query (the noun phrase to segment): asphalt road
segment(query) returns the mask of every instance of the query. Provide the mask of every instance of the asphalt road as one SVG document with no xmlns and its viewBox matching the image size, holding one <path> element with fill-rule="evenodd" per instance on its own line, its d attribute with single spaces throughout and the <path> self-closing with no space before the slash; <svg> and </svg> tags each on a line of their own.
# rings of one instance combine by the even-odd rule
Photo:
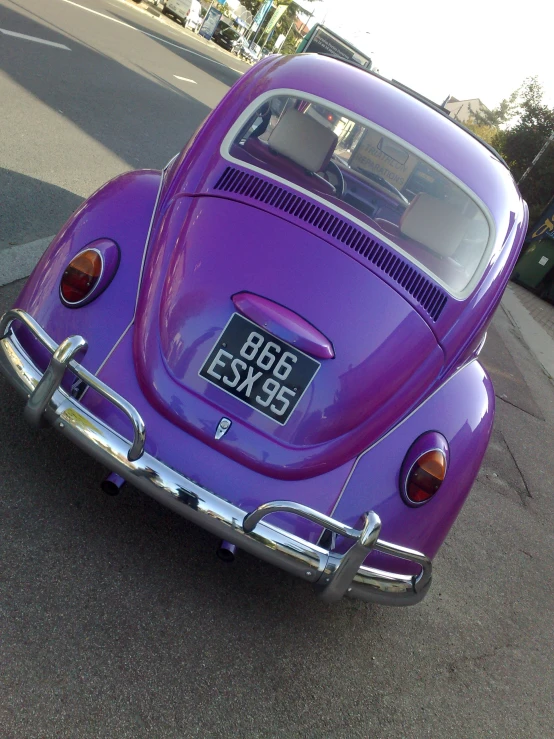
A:
<svg viewBox="0 0 554 739">
<path fill-rule="evenodd" d="M 63 48 L 0 33 L 0 123 L 0 188 L 2 207 L 0 215 L 0 250 L 54 234 L 73 210 L 101 184 L 123 171 L 146 167 L 161 168 L 184 145 L 194 130 L 248 66 L 218 47 L 196 38 L 169 19 L 164 24 L 126 0 L 26 0 L 18 1 L 0 0 L 0 29 L 68 47 Z"/>
<path fill-rule="evenodd" d="M 494 377 L 498 406 L 493 440 L 472 494 L 435 562 L 434 584 L 426 601 L 410 609 L 388 609 L 347 600 L 331 607 L 319 602 L 309 586 L 244 554 L 231 567 L 215 559 L 216 540 L 127 486 L 117 498 L 106 497 L 98 487 L 106 472 L 51 430 L 32 431 L 22 419 L 20 400 L 0 378 L 0 739 L 64 739 L 168 737 L 326 737 L 547 739 L 554 736 L 553 610 L 554 531 L 554 388 L 502 310 L 498 312 L 483 358 Z M 0 34 L 1 165 L 0 208 L 4 241 L 19 243 L 53 233 L 79 201 L 114 173 L 138 166 L 163 166 L 233 81 L 235 60 L 148 17 L 119 0 L 79 0 L 79 4 L 188 46 L 187 53 L 62 0 L 0 0 L 0 28 L 69 46 L 72 51 Z M 0 289 L 0 313 L 11 305 L 22 283 L 15 282 Z M 174 74 L 198 81 L 188 88 Z"/>
</svg>

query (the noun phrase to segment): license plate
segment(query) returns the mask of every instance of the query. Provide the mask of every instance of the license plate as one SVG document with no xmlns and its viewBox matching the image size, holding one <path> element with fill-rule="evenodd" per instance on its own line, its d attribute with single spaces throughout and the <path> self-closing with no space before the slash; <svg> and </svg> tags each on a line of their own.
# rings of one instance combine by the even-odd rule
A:
<svg viewBox="0 0 554 739">
<path fill-rule="evenodd" d="M 227 324 L 199 373 L 201 377 L 280 424 L 285 424 L 319 369 L 320 363 L 296 348 L 276 337 L 235 312 Z"/>
</svg>

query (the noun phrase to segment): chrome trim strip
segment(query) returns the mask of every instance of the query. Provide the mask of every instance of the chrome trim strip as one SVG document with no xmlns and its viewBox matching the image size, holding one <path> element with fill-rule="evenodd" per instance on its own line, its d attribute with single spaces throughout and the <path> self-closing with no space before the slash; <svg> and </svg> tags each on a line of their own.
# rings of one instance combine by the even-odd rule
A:
<svg viewBox="0 0 554 739">
<path fill-rule="evenodd" d="M 0 370 L 23 396 L 42 396 L 41 383 L 48 391 L 48 402 L 41 416 L 88 454 L 164 505 L 217 536 L 301 578 L 317 584 L 322 598 L 328 602 L 336 601 L 345 593 L 362 600 L 391 605 L 408 605 L 419 602 L 427 592 L 431 581 L 431 562 L 425 555 L 378 539 L 380 519 L 374 512 L 365 513 L 363 529 L 357 530 L 305 506 L 289 501 L 277 501 L 266 504 L 249 513 L 200 486 L 145 452 L 138 456 L 131 453 L 130 443 L 89 411 L 59 386 L 50 392 L 52 385 L 31 361 L 9 328 L 14 321 L 21 321 L 56 358 L 56 362 L 76 374 L 136 421 L 141 418 L 135 409 L 116 393 L 70 358 L 85 347 L 82 337 L 71 337 L 58 346 L 28 314 L 20 310 L 11 310 L 0 319 Z M 333 552 L 289 533 L 263 520 L 269 513 L 284 512 L 294 513 L 345 536 L 356 539 L 354 545 L 344 554 Z M 386 572 L 361 564 L 373 549 L 419 564 L 422 572 L 415 577 Z"/>
<path fill-rule="evenodd" d="M 474 353 L 473 358 L 478 358 L 482 351 L 485 345 L 487 338 L 488 331 L 485 331 L 484 335 L 481 341 L 476 349 Z"/>
<path fill-rule="evenodd" d="M 160 182 L 157 193 L 154 205 L 147 235 L 145 242 L 140 268 L 134 307 L 133 314 L 129 323 L 117 340 L 114 345 L 97 370 L 95 374 L 98 375 L 101 371 L 121 342 L 133 324 L 135 320 L 144 270 L 151 234 L 162 190 L 164 183 L 164 179 L 167 171 L 179 154 L 175 154 L 173 158 L 167 163 L 161 172 Z M 86 388 L 82 397 L 88 392 L 88 388 Z"/>
<path fill-rule="evenodd" d="M 161 172 L 160 182 L 153 209 L 149 227 L 145 242 L 141 264 L 137 286 L 137 290 L 133 315 L 131 323 L 133 322 L 135 318 L 139 300 L 140 292 L 150 239 L 160 199 L 161 193 L 165 180 L 165 176 L 168 169 L 175 158 L 174 156 Z"/>
<path fill-rule="evenodd" d="M 100 365 L 95 373 L 96 376 L 99 375 L 102 370 L 113 354 L 125 337 L 128 332 L 132 326 L 134 322 L 134 315 L 130 323 L 129 323 L 106 356 Z M 88 389 L 88 388 L 82 393 L 81 399 L 83 398 Z"/>
</svg>

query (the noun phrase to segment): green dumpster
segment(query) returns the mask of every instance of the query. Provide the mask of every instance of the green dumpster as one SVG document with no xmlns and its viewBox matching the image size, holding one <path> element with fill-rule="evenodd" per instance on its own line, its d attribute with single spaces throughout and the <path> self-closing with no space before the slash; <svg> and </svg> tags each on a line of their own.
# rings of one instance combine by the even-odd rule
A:
<svg viewBox="0 0 554 739">
<path fill-rule="evenodd" d="M 554 282 L 554 271 L 551 276 L 549 273 L 554 269 L 554 239 L 546 237 L 539 240 L 533 241 L 520 257 L 514 270 L 512 279 L 523 286 L 534 291 L 546 289 L 550 287 L 549 283 Z"/>
</svg>

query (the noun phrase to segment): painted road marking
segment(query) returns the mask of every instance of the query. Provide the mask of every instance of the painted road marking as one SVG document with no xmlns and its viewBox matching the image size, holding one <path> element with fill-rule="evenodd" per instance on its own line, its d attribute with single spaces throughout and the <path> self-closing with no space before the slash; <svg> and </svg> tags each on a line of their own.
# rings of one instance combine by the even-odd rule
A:
<svg viewBox="0 0 554 739">
<path fill-rule="evenodd" d="M 15 281 L 29 276 L 38 261 L 54 238 L 53 235 L 29 243 L 0 250 L 0 287 Z"/>
<path fill-rule="evenodd" d="M 217 61 L 210 57 L 191 50 L 181 45 L 171 42 L 164 38 L 138 28 L 128 23 L 121 21 L 110 16 L 77 3 L 72 0 L 61 0 L 61 1 L 111 21 L 129 28 L 142 34 L 161 42 L 179 49 L 188 53 L 229 69 L 230 67 L 227 65 Z"/>
<path fill-rule="evenodd" d="M 71 51 L 70 48 L 62 44 L 39 38 L 1 28 L 0 29 L 0 33 L 25 40 L 43 44 L 58 48 L 65 50 Z"/>
<path fill-rule="evenodd" d="M 197 84 L 197 82 L 191 79 L 183 77 L 176 75 L 174 75 L 175 78 L 179 80 L 180 80 L 194 84 Z"/>
</svg>

